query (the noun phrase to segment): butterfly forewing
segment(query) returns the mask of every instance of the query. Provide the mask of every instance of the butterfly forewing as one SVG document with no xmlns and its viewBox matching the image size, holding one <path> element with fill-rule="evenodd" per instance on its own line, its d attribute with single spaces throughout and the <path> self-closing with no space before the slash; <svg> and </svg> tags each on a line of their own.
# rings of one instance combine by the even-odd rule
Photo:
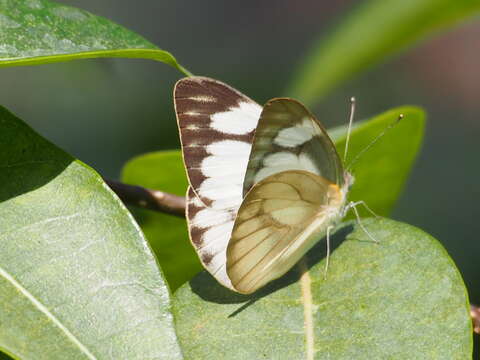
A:
<svg viewBox="0 0 480 360">
<path fill-rule="evenodd" d="M 264 107 L 257 126 L 243 187 L 244 194 L 256 183 L 270 175 L 287 170 L 304 170 L 321 176 L 333 183 L 343 186 L 343 169 L 341 161 L 333 144 L 324 128 L 304 106 L 295 100 L 287 98 L 277 98 L 269 101 Z"/>
<path fill-rule="evenodd" d="M 224 83 L 204 77 L 191 77 L 180 80 L 176 85 L 174 92 L 175 107 L 180 134 L 183 156 L 190 185 L 187 195 L 187 216 L 190 238 L 204 266 L 220 283 L 231 288 L 226 272 L 226 248 L 230 237 L 234 219 L 242 200 L 243 181 L 247 167 L 253 136 L 262 108 L 247 97 Z"/>
<path fill-rule="evenodd" d="M 339 186 L 323 177 L 303 170 L 290 170 L 268 176 L 254 185 L 245 198 L 238 212 L 227 251 L 227 273 L 234 289 L 242 293 L 250 293 L 284 274 L 325 234 L 327 227 L 337 220 L 344 202 L 344 194 Z"/>
<path fill-rule="evenodd" d="M 190 184 L 192 188 L 204 204 L 216 208 L 238 207 L 242 199 L 242 184 L 248 162 L 253 136 L 262 108 L 257 104 L 244 95 L 227 85 L 212 79 L 200 77 L 191 77 L 180 80 L 176 85 L 174 93 L 175 107 L 177 117 L 184 160 Z"/>
</svg>

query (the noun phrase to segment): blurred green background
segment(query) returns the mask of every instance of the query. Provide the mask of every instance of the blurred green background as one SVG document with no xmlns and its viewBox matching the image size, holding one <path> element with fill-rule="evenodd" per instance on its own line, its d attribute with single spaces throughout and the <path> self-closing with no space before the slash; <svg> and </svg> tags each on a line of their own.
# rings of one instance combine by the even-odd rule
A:
<svg viewBox="0 0 480 360">
<path fill-rule="evenodd" d="M 480 304 L 479 243 L 480 222 L 474 219 L 480 198 L 480 152 L 478 148 L 480 132 L 480 19 L 476 18 L 424 41 L 387 62 L 348 82 L 317 103 L 312 110 L 329 127 L 346 123 L 349 110 L 348 98 L 357 97 L 357 120 L 403 104 L 419 105 L 426 109 L 428 118 L 425 144 L 403 195 L 392 218 L 415 225 L 429 232 L 443 243 L 459 267 L 469 290 L 471 302 Z M 146 60 L 101 59 L 37 66 L 1 69 L 0 102 L 31 125 L 41 134 L 108 177 L 117 178 L 123 164 L 133 156 L 155 150 L 179 148 L 172 102 L 172 88 L 179 75 L 178 71 L 162 64 Z M 264 2 L 229 2 L 214 0 L 208 2 L 147 0 L 133 3 L 126 0 L 83 1 L 63 0 L 64 4 L 76 6 L 106 17 L 137 32 L 162 48 L 171 51 L 183 65 L 195 74 L 213 77 L 229 83 L 260 103 L 270 98 L 284 95 L 294 71 L 314 41 L 323 36 L 348 13 L 355 10 L 355 1 L 318 2 L 313 0 Z"/>
</svg>

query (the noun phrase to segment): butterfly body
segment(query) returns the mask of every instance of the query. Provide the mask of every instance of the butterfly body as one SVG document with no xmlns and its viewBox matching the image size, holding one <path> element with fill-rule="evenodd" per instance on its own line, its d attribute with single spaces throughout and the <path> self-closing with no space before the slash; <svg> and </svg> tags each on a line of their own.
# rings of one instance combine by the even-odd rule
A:
<svg viewBox="0 0 480 360">
<path fill-rule="evenodd" d="M 354 178 L 345 171 L 334 146 L 323 126 L 302 104 L 290 98 L 278 98 L 268 101 L 263 108 L 228 85 L 209 78 L 193 77 L 180 80 L 175 87 L 174 97 L 184 160 L 190 184 L 187 194 L 187 219 L 191 241 L 206 269 L 224 286 L 241 293 L 251 293 L 287 272 L 327 231 L 341 220 L 346 208 L 348 190 Z"/>
</svg>

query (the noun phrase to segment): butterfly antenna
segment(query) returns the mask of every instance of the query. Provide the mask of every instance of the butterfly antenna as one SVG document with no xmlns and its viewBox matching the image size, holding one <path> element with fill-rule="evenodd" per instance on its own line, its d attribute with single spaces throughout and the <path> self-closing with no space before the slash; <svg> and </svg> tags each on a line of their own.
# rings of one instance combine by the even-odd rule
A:
<svg viewBox="0 0 480 360">
<path fill-rule="evenodd" d="M 347 170 L 350 170 L 353 165 L 359 160 L 361 156 L 365 153 L 374 145 L 392 128 L 396 125 L 403 119 L 404 115 L 400 114 L 397 119 L 397 120 L 388 125 L 379 135 L 377 135 L 375 139 L 361 151 L 360 151 L 352 161 L 347 167 Z"/>
<path fill-rule="evenodd" d="M 344 154 L 344 164 L 345 162 L 348 150 L 348 148 L 351 132 L 353 121 L 355 110 L 355 104 L 356 102 L 355 97 L 351 97 L 350 100 L 351 105 L 350 112 L 349 122 L 348 127 L 346 141 L 345 149 Z"/>
</svg>

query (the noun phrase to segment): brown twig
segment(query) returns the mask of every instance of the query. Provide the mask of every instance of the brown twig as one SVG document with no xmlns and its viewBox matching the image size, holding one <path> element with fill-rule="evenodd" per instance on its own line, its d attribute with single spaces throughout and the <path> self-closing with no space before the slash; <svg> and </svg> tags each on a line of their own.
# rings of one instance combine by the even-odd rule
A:
<svg viewBox="0 0 480 360">
<path fill-rule="evenodd" d="M 104 179 L 109 186 L 125 204 L 156 211 L 162 212 L 181 217 L 185 217 L 185 198 L 180 196 L 175 195 L 156 190 L 149 189 L 134 185 L 130 185 L 113 180 Z"/>
<path fill-rule="evenodd" d="M 474 332 L 478 334 L 480 334 L 480 307 L 479 307 L 475 305 L 471 305 L 471 307 L 470 314 L 472 319 Z"/>
</svg>

